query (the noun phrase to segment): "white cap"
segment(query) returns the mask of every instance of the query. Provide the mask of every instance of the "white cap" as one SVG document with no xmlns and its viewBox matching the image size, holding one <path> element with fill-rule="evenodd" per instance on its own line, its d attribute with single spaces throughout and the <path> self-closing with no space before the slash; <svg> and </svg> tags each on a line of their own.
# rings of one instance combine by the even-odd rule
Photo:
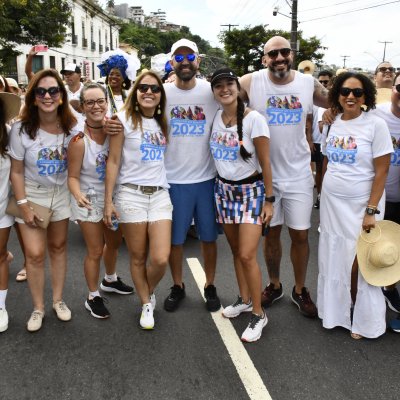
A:
<svg viewBox="0 0 400 400">
<path fill-rule="evenodd" d="M 6 78 L 7 82 L 10 87 L 13 87 L 19 89 L 19 86 L 16 80 L 12 78 Z"/>
<path fill-rule="evenodd" d="M 76 73 L 81 74 L 81 70 L 79 66 L 76 64 L 72 63 L 68 63 L 61 71 L 61 74 L 64 75 L 66 71 L 67 72 L 72 72 Z"/>
<path fill-rule="evenodd" d="M 199 52 L 196 43 L 187 39 L 180 39 L 172 45 L 171 50 L 171 55 L 175 55 L 174 54 L 177 49 L 182 47 L 186 47 L 197 53 Z"/>
</svg>

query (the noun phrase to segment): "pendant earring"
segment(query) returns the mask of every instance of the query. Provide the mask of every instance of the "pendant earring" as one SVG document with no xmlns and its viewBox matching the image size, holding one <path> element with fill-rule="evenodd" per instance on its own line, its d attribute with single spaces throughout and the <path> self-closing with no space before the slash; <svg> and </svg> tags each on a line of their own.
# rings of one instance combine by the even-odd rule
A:
<svg viewBox="0 0 400 400">
<path fill-rule="evenodd" d="M 138 103 L 136 103 L 135 110 L 137 112 L 139 112 L 139 108 Z"/>
<path fill-rule="evenodd" d="M 123 89 L 124 88 L 126 87 L 126 83 L 124 82 L 122 85 Z"/>
<path fill-rule="evenodd" d="M 59 105 L 62 105 L 63 104 L 63 100 L 61 98 L 59 101 Z"/>
<path fill-rule="evenodd" d="M 161 106 L 159 105 L 158 104 L 157 115 L 161 115 L 162 111 L 161 110 Z"/>
</svg>

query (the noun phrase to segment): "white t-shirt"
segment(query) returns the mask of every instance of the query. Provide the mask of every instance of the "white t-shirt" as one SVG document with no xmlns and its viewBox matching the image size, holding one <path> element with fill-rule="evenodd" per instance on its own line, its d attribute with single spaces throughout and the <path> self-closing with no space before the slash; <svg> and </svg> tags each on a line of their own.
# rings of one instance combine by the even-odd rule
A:
<svg viewBox="0 0 400 400">
<path fill-rule="evenodd" d="M 324 185 L 329 184 L 329 191 L 343 197 L 363 197 L 370 192 L 372 182 L 375 176 L 375 172 L 373 159 L 393 152 L 393 148 L 389 131 L 385 121 L 378 117 L 366 112 L 362 112 L 360 116 L 354 119 L 345 121 L 341 119 L 342 114 L 339 114 L 332 125 L 326 138 L 328 128 L 326 125 L 323 130 L 324 139 L 321 146 L 323 154 L 327 156 L 329 161 L 326 173 L 324 179 Z"/>
<path fill-rule="evenodd" d="M 160 186 L 165 188 L 169 188 L 166 177 L 166 173 L 164 163 L 164 154 L 166 147 L 166 139 L 158 123 L 155 119 L 142 118 L 142 131 L 139 126 L 134 130 L 131 119 L 127 120 L 125 114 L 125 110 L 116 114 L 124 127 L 124 134 L 125 138 L 123 146 L 119 175 L 117 179 L 117 184 L 122 184 L 127 183 L 146 186 Z"/>
<path fill-rule="evenodd" d="M 312 134 L 312 139 L 313 143 L 315 143 L 320 144 L 321 142 L 322 136 L 319 127 L 319 121 L 321 121 L 320 116 L 320 110 L 326 110 L 324 109 L 313 105 L 313 115 Z"/>
<path fill-rule="evenodd" d="M 0 184 L 0 219 L 4 216 L 8 201 L 10 190 L 10 179 L 9 181 L 11 162 L 9 156 L 6 154 L 4 157 L 0 155 L 0 177 L 1 175 Z"/>
<path fill-rule="evenodd" d="M 72 92 L 67 85 L 65 86 L 67 93 L 68 97 L 68 101 L 75 100 L 80 100 L 80 96 L 81 90 L 82 90 L 84 86 L 82 82 L 81 81 L 79 89 L 75 92 Z"/>
<path fill-rule="evenodd" d="M 9 141 L 9 154 L 13 159 L 24 161 L 24 167 L 25 179 L 29 180 L 48 187 L 55 185 L 62 185 L 66 182 L 67 176 L 67 149 L 69 142 L 74 135 L 72 133 L 64 138 L 64 134 L 51 134 L 39 128 L 37 132 L 35 140 L 33 140 L 23 131 L 20 132 L 21 122 L 16 122 L 11 129 Z"/>
<path fill-rule="evenodd" d="M 273 182 L 294 181 L 305 178 L 311 175 L 310 162 L 310 150 L 305 133 L 307 115 L 312 113 L 314 87 L 314 80 L 312 76 L 295 71 L 294 81 L 284 85 L 275 84 L 269 78 L 267 69 L 254 72 L 252 76 L 249 97 L 249 107 L 260 112 L 265 118 L 269 127 L 271 137 L 270 144 L 270 154 Z"/>
<path fill-rule="evenodd" d="M 388 126 L 391 136 L 394 151 L 391 155 L 391 162 L 385 186 L 386 196 L 386 200 L 390 202 L 400 202 L 400 118 L 394 115 L 391 110 L 391 103 L 384 103 L 377 105 L 377 109 L 369 111 L 385 120 Z"/>
<path fill-rule="evenodd" d="M 226 179 L 236 181 L 241 180 L 250 176 L 256 171 L 261 172 L 261 168 L 256 153 L 253 139 L 259 137 L 265 137 L 269 138 L 269 130 L 264 118 L 258 112 L 254 110 L 247 114 L 243 120 L 243 146 L 252 156 L 245 161 L 240 154 L 240 148 L 236 125 L 228 128 L 224 124 L 222 120 L 222 111 L 219 109 L 213 123 L 210 141 L 210 146 L 211 150 L 219 176 Z"/>
<path fill-rule="evenodd" d="M 164 85 L 167 101 L 166 110 L 169 128 L 169 142 L 165 157 L 168 182 L 176 184 L 187 184 L 201 182 L 214 178 L 216 174 L 215 166 L 211 156 L 209 145 L 211 126 L 218 108 L 218 104 L 215 100 L 209 82 L 197 78 L 194 89 L 186 90 L 178 89 L 174 83 L 168 83 Z"/>
<path fill-rule="evenodd" d="M 107 136 L 103 145 L 98 144 L 87 135 L 86 134 L 83 139 L 78 140 L 84 140 L 84 145 L 85 147 L 80 176 L 80 188 L 82 192 L 86 192 L 89 187 L 93 187 L 98 195 L 101 194 L 101 197 L 104 197 L 105 188 L 104 184 L 106 168 L 106 163 L 108 158 L 109 148 L 109 137 Z"/>
</svg>

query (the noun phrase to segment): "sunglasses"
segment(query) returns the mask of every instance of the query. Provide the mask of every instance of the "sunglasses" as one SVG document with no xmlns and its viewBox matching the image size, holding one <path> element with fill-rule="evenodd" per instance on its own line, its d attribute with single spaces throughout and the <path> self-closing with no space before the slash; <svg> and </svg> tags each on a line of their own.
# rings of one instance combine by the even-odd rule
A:
<svg viewBox="0 0 400 400">
<path fill-rule="evenodd" d="M 350 93 L 354 93 L 352 94 L 357 98 L 359 98 L 363 96 L 364 94 L 364 89 L 360 88 L 355 88 L 353 89 L 345 87 L 341 87 L 339 91 L 340 95 L 346 97 L 350 95 Z"/>
<path fill-rule="evenodd" d="M 394 85 L 395 88 L 398 93 L 400 93 L 400 84 L 396 84 L 398 85 Z"/>
<path fill-rule="evenodd" d="M 35 95 L 40 98 L 44 98 L 47 92 L 52 98 L 58 96 L 60 92 L 60 88 L 57 86 L 54 87 L 49 87 L 51 88 L 46 89 L 42 87 L 36 87 L 34 90 Z"/>
<path fill-rule="evenodd" d="M 264 54 L 273 59 L 277 58 L 280 52 L 280 54 L 285 58 L 289 56 L 291 52 L 291 49 L 289 48 L 282 48 L 280 49 L 272 50 Z"/>
<path fill-rule="evenodd" d="M 96 104 L 101 107 L 107 104 L 106 98 L 99 98 L 95 100 L 85 100 L 84 103 L 88 108 L 93 108 L 95 105 Z"/>
<path fill-rule="evenodd" d="M 377 70 L 377 72 L 379 72 L 383 73 L 388 72 L 392 73 L 394 72 L 394 68 L 392 67 L 379 67 Z"/>
<path fill-rule="evenodd" d="M 175 61 L 179 63 L 183 62 L 185 58 L 190 62 L 191 62 L 195 61 L 196 57 L 196 54 L 195 54 L 191 53 L 193 54 L 181 55 L 183 54 L 178 54 L 174 55 L 174 57 Z"/>
<path fill-rule="evenodd" d="M 320 80 L 318 81 L 322 84 L 328 84 L 329 82 L 329 80 Z"/>
<path fill-rule="evenodd" d="M 141 94 L 142 92 L 143 94 L 148 92 L 148 89 L 150 89 L 153 94 L 160 93 L 161 91 L 161 87 L 155 84 L 151 85 L 147 84 L 139 84 L 137 88 Z"/>
</svg>

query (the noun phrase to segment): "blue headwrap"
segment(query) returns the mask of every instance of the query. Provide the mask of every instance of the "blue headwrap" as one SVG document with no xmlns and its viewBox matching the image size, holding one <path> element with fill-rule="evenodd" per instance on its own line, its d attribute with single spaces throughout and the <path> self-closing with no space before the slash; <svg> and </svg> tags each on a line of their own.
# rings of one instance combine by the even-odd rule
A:
<svg viewBox="0 0 400 400">
<path fill-rule="evenodd" d="M 103 78 L 103 76 L 108 76 L 111 70 L 115 68 L 116 68 L 120 71 L 122 75 L 124 80 L 127 78 L 126 71 L 128 67 L 128 65 L 127 61 L 124 56 L 120 55 L 115 55 L 111 56 L 101 64 L 97 65 L 100 70 L 100 74 Z"/>
</svg>

